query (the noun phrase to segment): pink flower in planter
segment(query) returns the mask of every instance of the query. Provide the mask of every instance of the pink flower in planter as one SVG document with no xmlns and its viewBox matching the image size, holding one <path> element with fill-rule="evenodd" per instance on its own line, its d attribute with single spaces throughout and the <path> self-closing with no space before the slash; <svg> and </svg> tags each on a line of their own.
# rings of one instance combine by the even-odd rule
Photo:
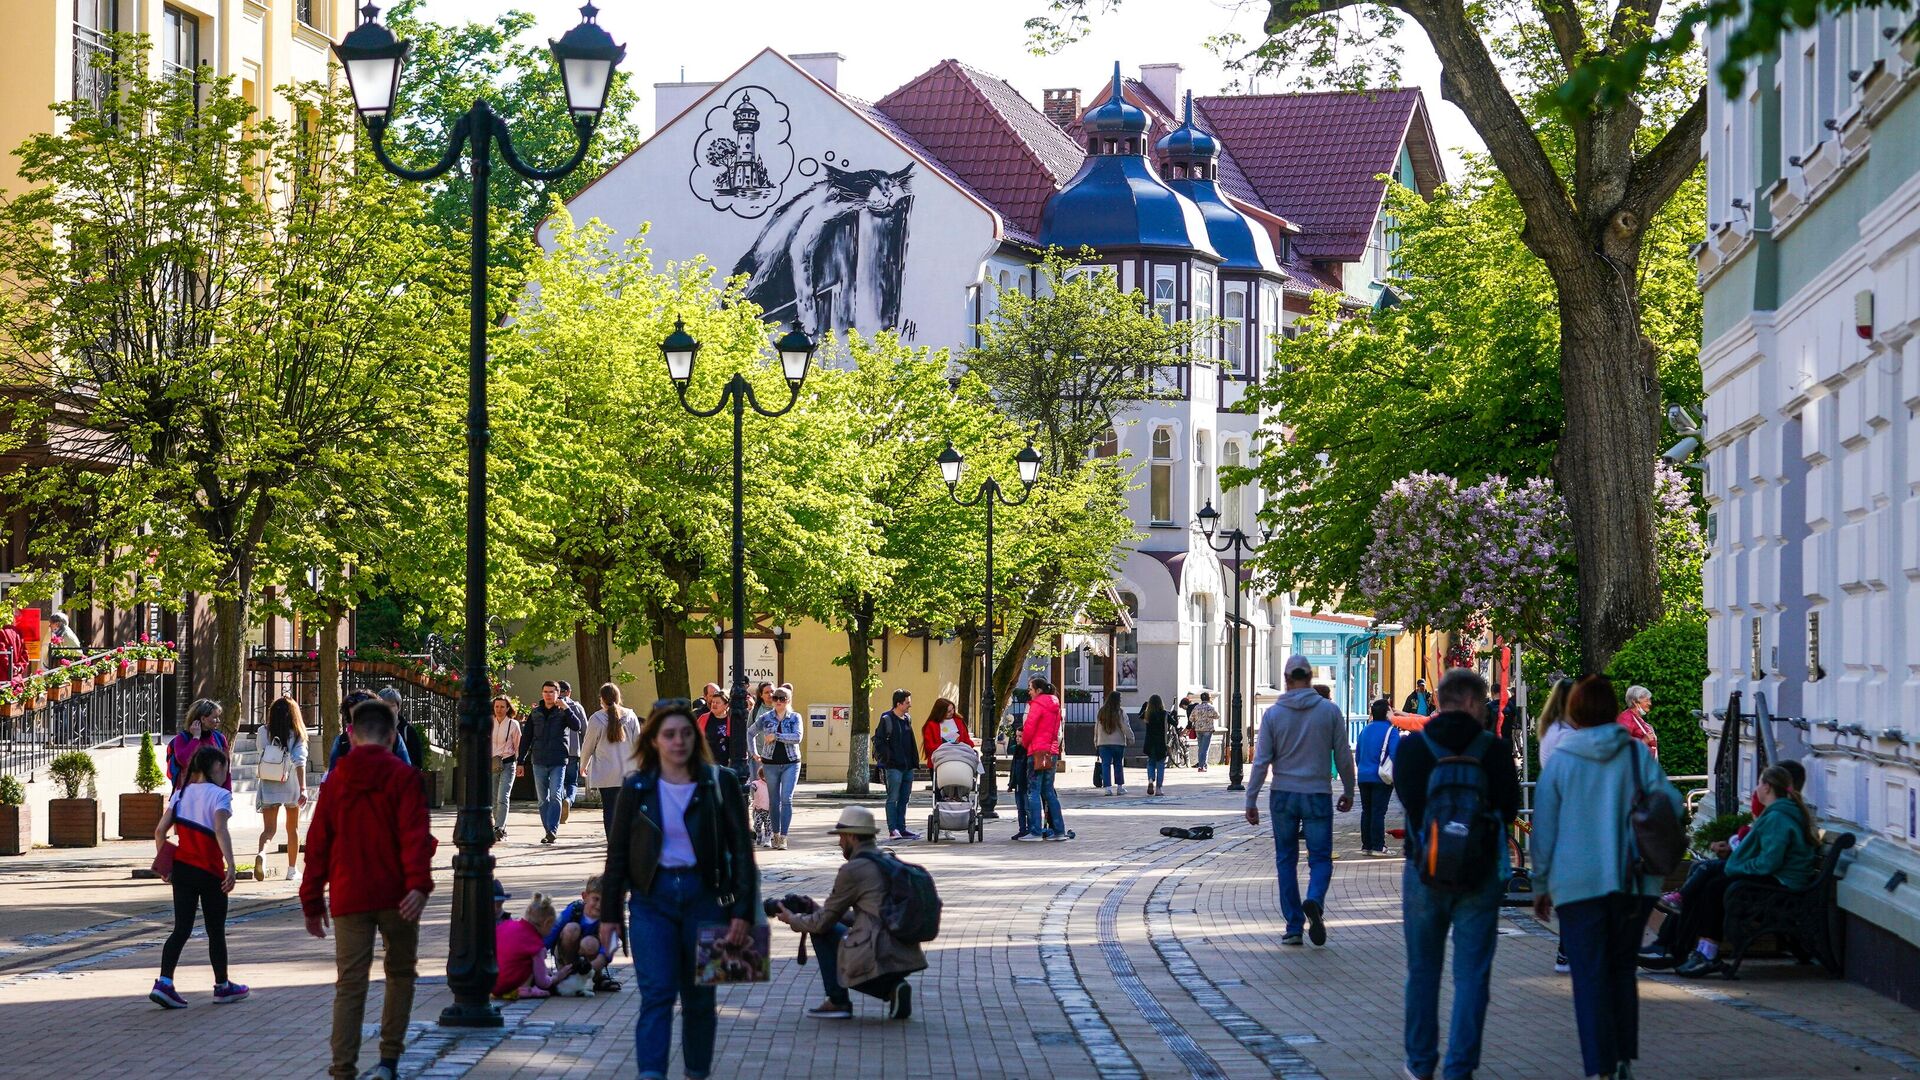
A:
<svg viewBox="0 0 1920 1080">
<path fill-rule="evenodd" d="M 142 632 L 139 636 L 138 640 L 140 644 L 146 644 L 150 643 L 150 637 L 148 633 Z"/>
</svg>

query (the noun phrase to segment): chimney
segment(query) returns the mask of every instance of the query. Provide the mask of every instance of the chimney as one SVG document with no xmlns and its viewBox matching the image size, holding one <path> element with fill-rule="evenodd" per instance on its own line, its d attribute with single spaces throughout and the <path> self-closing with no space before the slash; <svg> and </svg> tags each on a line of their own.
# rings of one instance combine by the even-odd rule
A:
<svg viewBox="0 0 1920 1080">
<path fill-rule="evenodd" d="M 1081 111 L 1081 91 L 1077 88 L 1043 90 L 1043 112 L 1046 118 L 1064 131 L 1079 118 Z"/>
<path fill-rule="evenodd" d="M 720 84 L 716 82 L 671 82 L 654 84 L 656 107 L 655 132 L 661 130 L 709 91 Z"/>
<path fill-rule="evenodd" d="M 1182 65 L 1175 63 L 1143 64 L 1140 69 L 1140 78 L 1150 92 L 1177 118 L 1181 108 L 1181 83 Z"/>
<path fill-rule="evenodd" d="M 836 52 L 816 52 L 818 53 L 794 54 L 790 58 L 795 64 L 831 89 L 837 90 L 837 79 L 840 66 L 846 59 L 843 55 Z"/>
</svg>

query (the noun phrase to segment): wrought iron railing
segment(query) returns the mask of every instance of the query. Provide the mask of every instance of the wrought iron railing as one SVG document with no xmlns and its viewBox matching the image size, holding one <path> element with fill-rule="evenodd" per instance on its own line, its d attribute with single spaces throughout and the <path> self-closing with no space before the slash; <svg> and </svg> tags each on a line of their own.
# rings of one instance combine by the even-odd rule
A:
<svg viewBox="0 0 1920 1080">
<path fill-rule="evenodd" d="M 62 701 L 51 701 L 7 715 L 0 712 L 0 774 L 29 778 L 56 755 L 69 750 L 87 750 L 120 743 L 141 733 L 164 735 L 163 676 L 158 674 L 125 676 L 84 693 L 71 693 Z"/>
<path fill-rule="evenodd" d="M 108 65 L 112 59 L 112 51 L 106 32 L 76 24 L 73 28 L 73 100 L 90 102 L 98 109 L 104 111 L 112 92 L 112 80 Z"/>
<path fill-rule="evenodd" d="M 339 664 L 342 698 L 356 690 L 375 692 L 390 689 L 401 695 L 400 712 L 405 720 L 419 729 L 433 745 L 447 752 L 455 746 L 458 732 L 457 693 L 446 693 L 446 687 L 411 668 L 432 671 L 439 654 L 431 649 L 428 653 L 386 656 L 377 661 L 355 658 L 343 653 Z M 320 679 L 317 652 L 272 650 L 256 646 L 249 652 L 245 725 L 264 723 L 271 701 L 282 695 L 290 696 L 300 705 L 312 728 L 318 730 L 326 719 L 318 714 Z"/>
</svg>

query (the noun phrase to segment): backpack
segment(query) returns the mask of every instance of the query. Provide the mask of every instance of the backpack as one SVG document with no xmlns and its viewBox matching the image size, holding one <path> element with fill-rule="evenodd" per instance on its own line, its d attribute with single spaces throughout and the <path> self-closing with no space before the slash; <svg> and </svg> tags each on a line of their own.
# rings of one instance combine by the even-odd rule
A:
<svg viewBox="0 0 1920 1080">
<path fill-rule="evenodd" d="M 874 851 L 861 853 L 880 867 L 887 880 L 887 894 L 881 905 L 880 917 L 883 928 L 897 941 L 918 943 L 934 940 L 938 933 L 942 905 L 930 873 L 921 866 L 905 862 L 890 853 Z"/>
<path fill-rule="evenodd" d="M 291 762 L 291 754 L 289 748 L 274 740 L 267 739 L 256 767 L 256 777 L 259 781 L 273 783 L 284 783 L 289 777 Z"/>
<path fill-rule="evenodd" d="M 1482 887 L 1495 872 L 1502 824 L 1489 799 L 1487 776 L 1483 760 L 1495 738 L 1482 730 L 1463 754 L 1449 754 L 1423 730 L 1422 737 L 1436 760 L 1427 783 L 1427 803 L 1415 850 L 1422 881 L 1430 887 L 1446 892 L 1468 892 Z"/>
</svg>

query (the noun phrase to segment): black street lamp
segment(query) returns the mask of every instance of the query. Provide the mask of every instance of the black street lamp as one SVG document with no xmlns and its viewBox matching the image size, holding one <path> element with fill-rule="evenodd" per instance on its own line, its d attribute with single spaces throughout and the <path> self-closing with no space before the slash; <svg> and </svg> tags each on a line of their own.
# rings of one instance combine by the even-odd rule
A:
<svg viewBox="0 0 1920 1080">
<path fill-rule="evenodd" d="M 1240 634 L 1244 621 L 1241 614 L 1242 593 L 1241 566 L 1243 555 L 1257 546 L 1257 540 L 1236 527 L 1223 536 L 1224 544 L 1215 543 L 1214 536 L 1220 515 L 1208 499 L 1196 517 L 1210 549 L 1218 553 L 1233 552 L 1233 613 L 1229 628 L 1230 650 L 1228 673 L 1232 688 L 1229 697 L 1229 791 L 1244 790 L 1244 710 L 1240 664 Z"/>
<path fill-rule="evenodd" d="M 746 611 L 744 577 L 743 422 L 747 407 L 762 417 L 775 418 L 794 408 L 817 344 L 796 326 L 774 343 L 790 393 L 789 402 L 773 411 L 760 406 L 753 388 L 742 373 L 734 372 L 724 387 L 719 401 L 709 409 L 695 409 L 686 397 L 700 343 L 686 332 L 683 321 L 676 318 L 675 329 L 660 346 L 681 405 L 691 415 L 702 418 L 715 416 L 731 404 L 733 424 L 732 459 L 732 654 L 734 677 L 730 693 L 729 754 L 731 767 L 744 778 L 748 771 L 745 719 L 750 715 L 745 656 Z"/>
<path fill-rule="evenodd" d="M 998 801 L 995 745 L 997 736 L 997 696 L 994 689 L 994 609 L 995 603 L 993 565 L 994 515 L 996 504 L 1012 507 L 1026 503 L 1038 478 L 1042 458 L 1029 439 L 1026 446 L 1015 458 L 1022 491 L 1019 499 L 1009 499 L 997 479 L 988 475 L 971 498 L 963 500 L 956 494 L 965 462 L 950 441 L 937 460 L 952 500 L 964 508 L 984 503 L 986 510 L 985 625 L 985 668 L 978 713 L 981 723 L 986 785 L 982 808 L 991 815 Z"/>
<path fill-rule="evenodd" d="M 482 98 L 456 122 L 440 160 L 421 170 L 400 166 L 389 157 L 383 144 L 410 47 L 377 21 L 379 8 L 370 2 L 361 8 L 362 20 L 335 48 L 376 159 L 392 174 L 412 181 L 429 181 L 446 174 L 459 161 L 463 147 L 469 149 L 471 231 L 467 442 L 468 456 L 465 634 L 459 729 L 460 802 L 455 828 L 454 887 L 447 976 L 454 1000 L 439 1016 L 442 1026 L 498 1027 L 503 1021 L 489 997 L 497 976 L 491 882 L 494 868 L 488 757 L 491 749 L 490 684 L 487 673 L 486 459 L 489 442 L 486 366 L 490 176 L 496 143 L 510 169 L 529 180 L 550 181 L 569 175 L 583 159 L 605 103 L 614 69 L 625 53 L 597 23 L 594 4 L 582 6 L 582 22 L 549 46 L 561 72 L 578 143 L 571 159 L 556 169 L 535 169 L 517 156 L 505 121 Z"/>
</svg>

